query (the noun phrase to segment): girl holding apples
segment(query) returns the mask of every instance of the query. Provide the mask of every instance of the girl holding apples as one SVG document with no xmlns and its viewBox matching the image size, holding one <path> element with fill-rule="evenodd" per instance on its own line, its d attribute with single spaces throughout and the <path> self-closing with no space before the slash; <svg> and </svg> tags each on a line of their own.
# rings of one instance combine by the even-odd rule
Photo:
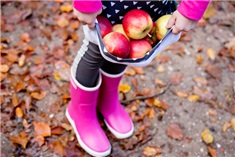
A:
<svg viewBox="0 0 235 157">
<path fill-rule="evenodd" d="M 111 150 L 110 142 L 99 124 L 97 116 L 97 111 L 103 115 L 104 121 L 108 128 L 114 136 L 120 139 L 127 138 L 131 136 L 134 130 L 134 127 L 131 119 L 128 114 L 118 100 L 118 86 L 126 67 L 124 64 L 116 64 L 105 60 L 100 53 L 97 43 L 97 33 L 95 29 L 96 16 L 101 14 L 105 16 L 113 23 L 120 22 L 125 13 L 132 8 L 146 8 L 150 11 L 156 12 L 156 15 L 160 16 L 166 14 L 168 9 L 173 3 L 167 0 L 161 1 L 112 1 L 90 0 L 73 0 L 74 13 L 78 19 L 83 24 L 84 38 L 83 43 L 77 54 L 71 67 L 71 82 L 70 88 L 71 100 L 66 111 L 66 115 L 73 128 L 74 129 L 79 143 L 86 152 L 94 156 L 106 156 L 110 154 Z M 200 20 L 209 3 L 209 0 L 202 0 L 198 1 L 188 0 L 182 0 L 176 11 L 174 11 L 166 27 L 169 28 L 173 27 L 172 33 L 177 34 L 183 31 L 188 31 L 196 27 L 198 20 Z"/>
</svg>

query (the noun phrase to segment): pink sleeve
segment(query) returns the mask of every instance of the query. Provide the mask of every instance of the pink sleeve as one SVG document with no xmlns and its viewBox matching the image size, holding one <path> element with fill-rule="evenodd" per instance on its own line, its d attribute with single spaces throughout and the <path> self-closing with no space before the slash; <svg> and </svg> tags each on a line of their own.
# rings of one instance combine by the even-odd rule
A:
<svg viewBox="0 0 235 157">
<path fill-rule="evenodd" d="M 182 0 L 177 10 L 183 15 L 188 18 L 194 20 L 200 20 L 202 17 L 210 1 L 211 0 Z"/>
<path fill-rule="evenodd" d="M 79 11 L 81 12 L 90 13 L 95 12 L 101 9 L 102 8 L 102 4 L 101 0 L 73 0 L 73 7 Z"/>
</svg>

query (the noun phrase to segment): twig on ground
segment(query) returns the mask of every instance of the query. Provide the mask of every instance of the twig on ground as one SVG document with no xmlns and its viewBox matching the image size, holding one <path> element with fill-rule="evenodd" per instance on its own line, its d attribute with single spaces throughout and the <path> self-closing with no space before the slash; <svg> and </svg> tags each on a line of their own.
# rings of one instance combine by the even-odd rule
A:
<svg viewBox="0 0 235 157">
<path fill-rule="evenodd" d="M 126 104 L 132 101 L 139 100 L 149 99 L 150 98 L 157 97 L 163 94 L 170 88 L 171 84 L 170 84 L 166 85 L 166 87 L 164 89 L 163 88 L 161 92 L 154 94 L 146 96 L 138 96 L 134 98 L 129 99 L 120 101 L 122 104 Z"/>
</svg>

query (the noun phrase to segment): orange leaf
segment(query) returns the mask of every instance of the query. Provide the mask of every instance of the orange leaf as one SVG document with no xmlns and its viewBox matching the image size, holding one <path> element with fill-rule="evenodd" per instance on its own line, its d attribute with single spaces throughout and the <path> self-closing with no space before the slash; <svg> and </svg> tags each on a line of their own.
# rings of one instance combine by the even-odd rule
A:
<svg viewBox="0 0 235 157">
<path fill-rule="evenodd" d="M 40 147 L 45 143 L 45 138 L 43 136 L 39 135 L 32 139 L 32 142 L 37 142 Z"/>
<path fill-rule="evenodd" d="M 226 132 L 228 128 L 229 128 L 233 125 L 229 122 L 227 122 L 223 125 L 222 130 L 224 132 Z"/>
<path fill-rule="evenodd" d="M 12 103 L 14 107 L 18 106 L 19 105 L 19 101 L 17 96 L 15 92 L 12 96 Z"/>
<path fill-rule="evenodd" d="M 196 61 L 199 65 L 203 64 L 204 61 L 202 57 L 200 56 L 196 56 Z"/>
<path fill-rule="evenodd" d="M 231 121 L 231 125 L 234 131 L 235 131 L 235 118 L 232 118 Z"/>
<path fill-rule="evenodd" d="M 194 103 L 199 101 L 200 100 L 200 96 L 194 94 L 189 96 L 188 95 L 188 99 L 189 101 Z"/>
<path fill-rule="evenodd" d="M 21 67 L 25 65 L 26 57 L 25 55 L 21 55 L 19 58 L 18 63 L 20 67 Z"/>
<path fill-rule="evenodd" d="M 153 156 L 157 154 L 157 151 L 154 147 L 148 146 L 144 148 L 143 153 L 144 155 L 149 156 Z"/>
<path fill-rule="evenodd" d="M 144 74 L 145 72 L 143 67 L 132 67 L 132 68 L 136 73 L 137 74 Z"/>
<path fill-rule="evenodd" d="M 44 137 L 51 136 L 51 130 L 49 125 L 43 122 L 34 122 L 33 125 L 34 123 L 34 127 L 35 135 L 38 136 L 39 135 Z"/>
<path fill-rule="evenodd" d="M 40 92 L 33 92 L 30 94 L 34 99 L 41 100 L 46 96 L 46 92 L 42 91 Z"/>
<path fill-rule="evenodd" d="M 216 150 L 214 149 L 210 146 L 207 147 L 209 153 L 211 157 L 216 157 Z"/>
<path fill-rule="evenodd" d="M 8 65 L 4 64 L 0 64 L 0 72 L 5 73 L 9 71 L 9 69 L 10 69 Z"/>
<path fill-rule="evenodd" d="M 23 112 L 21 108 L 17 107 L 15 111 L 15 113 L 18 118 L 22 118 L 23 116 Z"/>
<path fill-rule="evenodd" d="M 22 131 L 22 132 L 15 136 L 9 136 L 9 138 L 12 142 L 13 143 L 19 144 L 24 148 L 26 148 L 26 146 L 30 138 L 25 132 L 26 131 Z"/>
<path fill-rule="evenodd" d="M 31 41 L 30 36 L 28 33 L 24 33 L 22 34 L 21 35 L 21 40 L 22 40 L 26 42 L 30 42 Z"/>
<path fill-rule="evenodd" d="M 69 25 L 69 23 L 68 19 L 64 18 L 66 17 L 62 17 L 57 21 L 57 25 L 62 28 L 63 28 Z"/>
<path fill-rule="evenodd" d="M 150 118 L 154 118 L 155 114 L 155 112 L 154 108 L 151 108 L 149 112 L 148 118 L 149 117 Z"/>
<path fill-rule="evenodd" d="M 64 156 L 65 154 L 65 150 L 61 143 L 58 141 L 54 141 L 52 144 L 53 150 L 56 154 L 60 156 Z"/>
<path fill-rule="evenodd" d="M 67 13 L 72 11 L 73 9 L 72 5 L 68 4 L 61 6 L 60 9 L 62 12 L 67 12 Z"/>
<path fill-rule="evenodd" d="M 175 94 L 181 98 L 185 98 L 188 97 L 188 94 L 185 92 L 178 90 L 173 91 L 175 92 Z"/>
<path fill-rule="evenodd" d="M 201 77 L 196 77 L 192 79 L 197 83 L 204 85 L 206 85 L 207 84 L 207 80 Z"/>
<path fill-rule="evenodd" d="M 134 76 L 136 73 L 134 69 L 129 66 L 128 66 L 125 72 L 126 75 Z"/>
<path fill-rule="evenodd" d="M 154 105 L 159 108 L 162 108 L 163 110 L 167 110 L 170 106 L 161 100 L 159 99 L 155 99 L 154 101 Z"/>
</svg>

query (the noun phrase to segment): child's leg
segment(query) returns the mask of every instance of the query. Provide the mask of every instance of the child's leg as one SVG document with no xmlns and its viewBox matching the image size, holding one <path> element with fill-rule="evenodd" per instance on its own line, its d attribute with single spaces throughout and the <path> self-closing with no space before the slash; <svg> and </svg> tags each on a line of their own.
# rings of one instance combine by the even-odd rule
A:
<svg viewBox="0 0 235 157">
<path fill-rule="evenodd" d="M 74 130 L 76 134 L 78 142 L 83 149 L 87 152 L 93 156 L 106 156 L 110 154 L 111 150 L 111 146 L 107 137 L 106 136 L 99 123 L 96 112 L 98 95 L 102 79 L 100 74 L 99 69 L 104 60 L 103 59 L 98 52 L 98 46 L 90 42 L 86 39 L 84 39 L 83 44 L 75 57 L 74 62 L 71 68 L 71 77 L 70 90 L 71 100 L 66 111 L 66 115 Z"/>
<path fill-rule="evenodd" d="M 127 65 L 114 64 L 107 61 L 105 61 L 101 69 L 102 79 L 102 83 L 100 89 L 98 103 L 98 107 L 104 118 L 106 124 L 109 129 L 116 137 L 121 139 L 124 138 L 131 136 L 134 130 L 133 124 L 131 119 L 128 114 L 120 103 L 118 99 L 118 87 L 125 70 L 126 66 Z"/>
</svg>

